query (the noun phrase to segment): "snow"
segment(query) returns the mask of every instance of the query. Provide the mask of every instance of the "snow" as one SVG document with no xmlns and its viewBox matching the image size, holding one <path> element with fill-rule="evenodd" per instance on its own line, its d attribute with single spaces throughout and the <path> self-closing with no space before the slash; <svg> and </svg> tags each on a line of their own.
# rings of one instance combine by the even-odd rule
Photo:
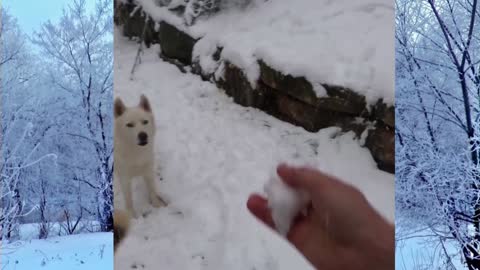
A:
<svg viewBox="0 0 480 270">
<path fill-rule="evenodd" d="M 198 62 L 201 67 L 203 72 L 207 74 L 213 74 L 218 69 L 219 63 L 213 59 L 213 54 L 216 52 L 217 48 L 216 44 L 208 38 L 204 38 L 197 41 L 193 49 L 192 56 L 193 62 Z"/>
<path fill-rule="evenodd" d="M 356 1 L 342 0 L 300 0 L 293 3 L 289 0 L 261 1 L 253 1 L 255 4 L 245 10 L 233 9 L 221 12 L 207 19 L 200 19 L 191 27 L 187 28 L 179 18 L 168 12 L 166 8 L 155 6 L 152 0 L 139 0 L 140 3 L 155 20 L 164 20 L 196 38 L 204 38 L 215 45 L 223 47 L 222 58 L 231 62 L 244 70 L 250 82 L 255 85 L 260 70 L 256 59 L 261 59 L 274 69 L 295 76 L 304 76 L 312 83 L 323 83 L 344 86 L 366 96 L 367 103 L 373 104 L 382 97 L 386 103 L 394 105 L 394 2 L 389 0 L 360 0 Z M 321 96 L 325 93 L 320 90 L 316 95 Z"/>
<path fill-rule="evenodd" d="M 286 236 L 293 220 L 306 206 L 309 200 L 307 194 L 302 193 L 288 186 L 280 179 L 276 173 L 273 173 L 264 188 L 266 195 L 267 195 L 268 205 L 272 212 L 272 218 L 274 222 L 276 230 L 283 236 Z"/>
<path fill-rule="evenodd" d="M 44 240 L 19 241 L 14 243 L 1 246 L 1 262 L 2 270 L 30 270 L 34 269 L 57 270 L 61 270 L 65 269 L 72 270 L 94 270 L 113 269 L 113 237 L 112 233 L 90 233 L 67 236 L 55 237 Z"/>
<path fill-rule="evenodd" d="M 246 200 L 251 192 L 261 192 L 270 175 L 272 168 L 283 161 L 314 166 L 340 178 L 358 187 L 381 214 L 393 223 L 394 217 L 394 176 L 378 170 L 368 150 L 360 146 L 353 133 L 340 135 L 337 128 L 325 129 L 317 133 L 310 133 L 301 128 L 279 120 L 256 109 L 243 107 L 235 103 L 212 83 L 203 81 L 197 75 L 181 73 L 175 66 L 158 59 L 158 45 L 146 50 L 132 80 L 129 80 L 138 45 L 115 33 L 115 95 L 121 97 L 128 106 L 136 105 L 142 93 L 150 99 L 157 124 L 156 151 L 158 181 L 156 185 L 162 197 L 170 203 L 166 208 L 155 209 L 149 206 L 143 181 L 135 181 L 132 188 L 134 207 L 146 216 L 132 221 L 131 231 L 115 254 L 115 269 L 120 270 L 138 266 L 153 269 L 161 268 L 174 270 L 195 269 L 223 270 L 266 269 L 313 269 L 308 263 L 290 244 L 255 219 L 246 208 Z M 115 206 L 125 210 L 119 186 L 115 183 Z"/>
<path fill-rule="evenodd" d="M 136 3 L 143 8 L 143 10 L 149 14 L 152 18 L 154 21 L 159 22 L 164 21 L 172 25 L 176 26 L 180 29 L 186 32 L 186 28 L 183 23 L 183 20 L 179 17 L 175 15 L 170 11 L 169 11 L 167 7 L 161 7 L 156 4 L 154 0 L 136 0 Z"/>
</svg>

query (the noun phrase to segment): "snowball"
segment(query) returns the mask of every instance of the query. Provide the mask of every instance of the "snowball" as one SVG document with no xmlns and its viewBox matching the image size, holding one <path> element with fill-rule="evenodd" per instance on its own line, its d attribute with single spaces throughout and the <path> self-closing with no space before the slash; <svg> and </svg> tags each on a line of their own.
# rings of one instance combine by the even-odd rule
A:
<svg viewBox="0 0 480 270">
<path fill-rule="evenodd" d="M 309 200 L 308 196 L 303 192 L 295 190 L 284 183 L 276 174 L 272 174 L 264 189 L 267 195 L 268 205 L 271 210 L 273 221 L 277 230 L 281 235 L 286 236 L 293 220 L 306 206 Z"/>
</svg>

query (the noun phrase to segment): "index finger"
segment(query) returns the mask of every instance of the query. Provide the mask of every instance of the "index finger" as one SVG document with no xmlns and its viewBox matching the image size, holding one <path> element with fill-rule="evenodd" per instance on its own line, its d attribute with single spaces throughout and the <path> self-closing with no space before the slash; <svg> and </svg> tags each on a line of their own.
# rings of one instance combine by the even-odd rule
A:
<svg viewBox="0 0 480 270">
<path fill-rule="evenodd" d="M 297 189 L 301 189 L 309 193 L 317 193 L 323 190 L 328 190 L 332 188 L 337 187 L 341 182 L 333 177 L 313 168 L 305 167 L 295 167 L 285 164 L 280 164 L 277 168 L 277 172 L 280 177 L 287 184 L 293 188 Z"/>
</svg>

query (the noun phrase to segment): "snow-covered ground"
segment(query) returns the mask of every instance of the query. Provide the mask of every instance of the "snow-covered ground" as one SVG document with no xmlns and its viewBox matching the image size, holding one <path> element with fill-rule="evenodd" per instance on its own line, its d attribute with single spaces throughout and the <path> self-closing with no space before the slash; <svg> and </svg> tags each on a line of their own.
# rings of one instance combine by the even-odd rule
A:
<svg viewBox="0 0 480 270">
<path fill-rule="evenodd" d="M 326 83 L 348 87 L 366 96 L 368 103 L 375 103 L 380 97 L 390 104 L 394 104 L 394 1 L 388 0 L 300 0 L 296 1 L 286 0 L 265 1 L 261 0 L 254 0 L 252 5 L 245 10 L 233 9 L 221 12 L 207 19 L 200 18 L 192 27 L 185 28 L 181 19 L 170 14 L 165 7 L 157 7 L 154 0 L 137 0 L 156 21 L 165 20 L 197 38 L 204 37 L 199 44 L 203 49 L 195 50 L 199 56 L 210 57 L 217 45 L 223 47 L 221 58 L 228 60 L 243 69 L 253 84 L 260 74 L 257 59 L 263 59 L 267 64 L 284 73 L 296 76 L 304 76 L 314 83 Z"/>
<path fill-rule="evenodd" d="M 115 269 L 120 270 L 133 268 L 182 270 L 189 269 L 230 270 L 259 269 L 312 269 L 306 261 L 285 241 L 258 222 L 247 210 L 245 204 L 250 192 L 261 192 L 265 183 L 277 164 L 282 161 L 298 164 L 308 164 L 340 177 L 361 189 L 376 208 L 393 223 L 394 216 L 394 176 L 378 170 L 368 150 L 360 146 L 350 133 L 334 137 L 339 132 L 335 127 L 313 133 L 274 118 L 256 109 L 243 107 L 236 104 L 212 83 L 201 81 L 197 75 L 183 74 L 174 66 L 159 59 L 157 46 L 147 49 L 133 79 L 129 79 L 138 44 L 124 39 L 118 31 L 115 35 L 115 95 L 122 97 L 127 105 L 136 105 L 142 93 L 151 99 L 158 129 L 156 141 L 156 154 L 158 166 L 158 188 L 163 197 L 171 203 L 165 208 L 153 209 L 149 206 L 143 181 L 137 181 L 133 187 L 135 209 L 148 214 L 132 222 L 131 232 L 115 253 Z M 115 184 L 115 208 L 125 208 L 117 185 Z"/>
<path fill-rule="evenodd" d="M 20 241 L 10 244 L 4 245 L 0 245 L 1 265 L 1 270 L 31 270 L 35 269 L 56 270 L 96 270 L 113 269 L 113 237 L 112 233 L 90 233 L 67 236 L 55 237 L 44 240 L 40 240 L 36 239 L 27 241 Z"/>
</svg>

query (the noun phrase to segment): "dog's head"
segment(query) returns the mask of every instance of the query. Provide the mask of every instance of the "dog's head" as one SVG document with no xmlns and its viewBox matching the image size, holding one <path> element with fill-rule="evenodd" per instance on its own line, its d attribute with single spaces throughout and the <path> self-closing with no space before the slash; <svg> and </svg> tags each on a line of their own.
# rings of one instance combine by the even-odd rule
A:
<svg viewBox="0 0 480 270">
<path fill-rule="evenodd" d="M 117 136 L 123 140 L 139 146 L 144 146 L 154 141 L 155 127 L 154 119 L 150 103 L 147 97 L 145 97 L 142 93 L 139 104 L 135 107 L 126 107 L 122 100 L 120 98 L 116 98 L 114 104 L 115 130 L 115 136 Z"/>
</svg>

